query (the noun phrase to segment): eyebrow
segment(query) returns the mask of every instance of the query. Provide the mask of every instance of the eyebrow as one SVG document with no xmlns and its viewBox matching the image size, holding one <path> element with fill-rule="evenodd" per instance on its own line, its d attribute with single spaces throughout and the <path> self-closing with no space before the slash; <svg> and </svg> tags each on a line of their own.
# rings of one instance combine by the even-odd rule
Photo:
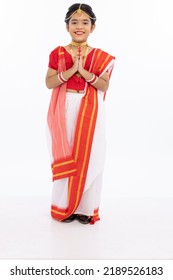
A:
<svg viewBox="0 0 173 280">
<path fill-rule="evenodd" d="M 90 22 L 90 20 L 88 19 L 79 20 L 75 19 L 71 19 L 71 22 L 83 21 L 84 22 Z"/>
</svg>

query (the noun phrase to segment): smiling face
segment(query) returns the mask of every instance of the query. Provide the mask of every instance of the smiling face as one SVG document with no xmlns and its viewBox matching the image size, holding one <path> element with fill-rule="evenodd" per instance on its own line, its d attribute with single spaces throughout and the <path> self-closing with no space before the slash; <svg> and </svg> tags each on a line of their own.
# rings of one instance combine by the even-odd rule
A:
<svg viewBox="0 0 173 280">
<path fill-rule="evenodd" d="M 69 23 L 66 27 L 67 27 L 67 31 L 69 32 L 73 42 L 81 43 L 87 41 L 88 37 L 95 27 L 95 25 L 92 25 L 91 21 L 88 15 L 83 13 L 76 13 L 70 18 Z"/>
</svg>

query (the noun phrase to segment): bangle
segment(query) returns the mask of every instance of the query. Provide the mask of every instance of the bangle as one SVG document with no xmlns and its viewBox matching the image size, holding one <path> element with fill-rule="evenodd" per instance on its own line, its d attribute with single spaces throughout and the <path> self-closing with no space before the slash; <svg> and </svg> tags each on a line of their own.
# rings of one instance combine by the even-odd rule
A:
<svg viewBox="0 0 173 280">
<path fill-rule="evenodd" d="M 86 82 L 88 82 L 92 85 L 94 85 L 98 80 L 98 76 L 96 76 L 93 72 L 92 74 L 92 78 L 88 80 L 86 78 Z"/>
<path fill-rule="evenodd" d="M 91 84 L 92 80 L 94 80 L 96 76 L 93 72 L 92 74 L 92 78 L 90 79 L 86 79 L 86 82 L 90 82 Z"/>
<path fill-rule="evenodd" d="M 91 85 L 93 85 L 98 81 L 98 77 L 96 75 L 94 81 L 90 82 Z"/>
<path fill-rule="evenodd" d="M 59 72 L 61 73 L 57 73 L 59 74 L 57 75 L 60 82 L 64 83 L 68 81 L 68 80 L 63 77 L 62 72 Z"/>
</svg>

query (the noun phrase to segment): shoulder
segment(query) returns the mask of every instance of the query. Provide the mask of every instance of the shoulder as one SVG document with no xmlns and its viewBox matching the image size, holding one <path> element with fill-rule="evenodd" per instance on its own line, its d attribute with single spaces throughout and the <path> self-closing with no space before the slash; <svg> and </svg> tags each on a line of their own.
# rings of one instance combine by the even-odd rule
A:
<svg viewBox="0 0 173 280">
<path fill-rule="evenodd" d="M 114 59 L 115 61 L 116 57 L 103 50 L 99 48 L 95 48 L 95 54 L 99 56 L 106 57 L 104 58 L 109 57 L 110 59 Z"/>
<path fill-rule="evenodd" d="M 49 57 L 49 61 L 48 65 L 50 69 L 51 68 L 55 70 L 58 68 L 58 64 L 60 56 L 62 53 L 61 49 L 63 48 L 60 46 L 59 46 L 55 48 L 50 52 Z"/>
<path fill-rule="evenodd" d="M 64 50 L 64 47 L 63 46 L 59 46 L 55 48 L 50 52 L 50 55 L 58 55 L 61 50 Z"/>
</svg>

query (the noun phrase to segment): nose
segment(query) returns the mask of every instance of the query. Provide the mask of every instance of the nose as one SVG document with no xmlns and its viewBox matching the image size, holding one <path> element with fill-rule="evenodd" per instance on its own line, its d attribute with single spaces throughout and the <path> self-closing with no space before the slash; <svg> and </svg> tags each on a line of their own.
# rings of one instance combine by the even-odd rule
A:
<svg viewBox="0 0 173 280">
<path fill-rule="evenodd" d="M 81 22 L 78 22 L 77 24 L 77 28 L 79 29 L 83 29 L 81 28 L 83 27 Z"/>
</svg>

